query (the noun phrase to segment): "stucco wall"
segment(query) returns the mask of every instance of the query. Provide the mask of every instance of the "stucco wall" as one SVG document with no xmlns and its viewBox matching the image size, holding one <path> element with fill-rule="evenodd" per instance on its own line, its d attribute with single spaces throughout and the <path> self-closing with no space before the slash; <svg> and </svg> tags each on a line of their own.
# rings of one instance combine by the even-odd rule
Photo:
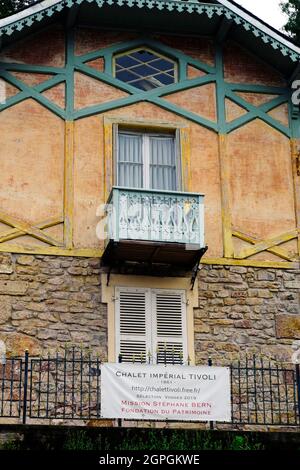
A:
<svg viewBox="0 0 300 470">
<path fill-rule="evenodd" d="M 218 135 L 213 131 L 151 103 L 144 102 L 75 121 L 74 140 L 74 248 L 102 248 L 94 230 L 99 219 L 96 214 L 97 207 L 104 202 L 104 118 L 108 116 L 126 118 L 182 123 L 188 128 L 190 137 L 191 180 L 189 190 L 206 193 L 205 205 L 206 241 L 209 246 L 208 258 L 221 258 L 224 254 L 222 234 L 222 210 Z M 31 223 L 38 223 L 47 218 L 63 216 L 64 121 L 30 98 L 0 113 L 0 133 L 6 136 L 0 150 L 0 158 L 3 163 L 1 173 L 4 183 L 0 192 L 0 210 Z M 296 228 L 290 142 L 288 138 L 269 125 L 257 119 L 234 131 L 228 137 L 227 151 L 229 155 L 230 202 L 233 228 L 254 237 L 258 241 L 265 238 L 275 237 Z M 64 33 L 59 26 L 54 26 L 2 51 L 0 61 L 60 67 L 64 65 L 65 57 Z M 235 44 L 230 42 L 224 48 L 224 77 L 229 82 L 285 86 L 282 76 L 272 68 L 262 63 Z M 76 72 L 74 83 L 74 106 L 76 110 L 128 96 L 126 92 Z M 207 84 L 190 90 L 176 92 L 166 97 L 169 102 L 178 105 L 183 109 L 213 121 L 217 120 L 215 84 Z M 75 32 L 75 52 L 78 56 L 107 46 L 136 38 L 137 34 L 114 31 L 82 30 Z M 214 45 L 209 39 L 168 36 L 156 34 L 153 38 L 209 65 L 214 65 Z M 65 91 L 61 84 L 43 93 L 52 102 L 63 107 Z M 49 77 L 43 74 L 12 72 L 16 77 L 21 78 L 28 84 L 41 83 Z M 274 95 L 247 93 L 238 94 L 250 103 L 257 105 L 272 99 Z M 228 121 L 245 113 L 243 108 L 226 99 L 226 109 Z M 287 105 L 282 105 L 268 113 L 286 125 L 288 121 Z M 62 224 L 44 230 L 62 243 L 63 228 Z M 283 261 L 272 253 L 265 251 L 249 259 L 276 261 Z M 27 236 L 17 240 L 18 244 L 26 244 L 27 248 L 31 246 L 45 246 L 42 242 Z M 297 256 L 297 240 L 282 245 L 293 259 Z M 102 72 L 104 62 L 102 58 L 87 64 Z M 189 65 L 188 78 L 205 74 Z M 249 244 L 240 240 L 235 240 L 236 252 Z M 0 236 L 8 231 L 7 224 L 0 224 Z M 7 84 L 8 92 L 12 97 L 17 90 Z M 6 241 L 6 246 L 14 245 L 16 240 Z"/>
</svg>

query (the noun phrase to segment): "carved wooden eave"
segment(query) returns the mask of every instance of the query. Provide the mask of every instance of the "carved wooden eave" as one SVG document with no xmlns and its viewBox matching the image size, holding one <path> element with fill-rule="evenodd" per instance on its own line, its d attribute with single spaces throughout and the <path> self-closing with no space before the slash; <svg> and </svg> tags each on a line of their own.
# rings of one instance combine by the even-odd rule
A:
<svg viewBox="0 0 300 470">
<path fill-rule="evenodd" d="M 0 36 L 4 45 L 29 33 L 37 30 L 50 23 L 64 19 L 66 26 L 72 21 L 78 24 L 94 26 L 106 25 L 108 26 L 136 28 L 145 30 L 156 25 L 158 30 L 182 33 L 190 33 L 208 36 L 217 37 L 221 29 L 233 39 L 238 39 L 240 44 L 255 52 L 282 70 L 288 68 L 290 73 L 300 57 L 300 48 L 286 37 L 233 2 L 226 0 L 221 0 L 214 2 L 206 2 L 175 0 L 43 0 L 22 11 L 11 16 L 0 20 Z M 70 19 L 70 10 L 77 13 Z"/>
</svg>

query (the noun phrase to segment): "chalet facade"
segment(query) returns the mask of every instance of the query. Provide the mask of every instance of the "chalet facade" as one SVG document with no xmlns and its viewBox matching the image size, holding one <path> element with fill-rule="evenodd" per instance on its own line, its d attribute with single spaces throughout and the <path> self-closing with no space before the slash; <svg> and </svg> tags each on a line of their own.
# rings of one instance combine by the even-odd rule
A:
<svg viewBox="0 0 300 470">
<path fill-rule="evenodd" d="M 222 364 L 242 355 L 255 353 L 289 362 L 300 338 L 300 127 L 299 106 L 291 99 L 291 85 L 299 76 L 300 47 L 231 1 L 127 0 L 118 1 L 46 0 L 0 21 L 1 50 L 0 55 L 0 171 L 0 337 L 10 354 L 22 354 L 26 348 L 34 355 L 76 344 L 100 354 L 101 359 L 115 362 L 121 353 L 123 361 L 144 360 L 150 356 L 160 361 L 160 355 L 200 364 L 210 357 Z"/>
</svg>

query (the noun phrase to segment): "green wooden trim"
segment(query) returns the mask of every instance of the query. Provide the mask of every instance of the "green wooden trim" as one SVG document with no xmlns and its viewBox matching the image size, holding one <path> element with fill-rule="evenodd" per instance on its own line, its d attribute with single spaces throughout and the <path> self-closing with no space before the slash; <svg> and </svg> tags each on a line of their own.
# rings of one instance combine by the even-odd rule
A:
<svg viewBox="0 0 300 470">
<path fill-rule="evenodd" d="M 111 75 L 107 74 L 108 73 L 98 71 L 92 68 L 87 65 L 75 63 L 75 70 L 81 72 L 89 77 L 94 78 L 107 84 L 117 88 L 128 93 L 133 94 L 139 94 L 140 90 L 122 81 L 115 78 Z"/>
<path fill-rule="evenodd" d="M 74 30 L 71 28 L 66 30 L 66 58 L 65 67 L 61 68 L 12 63 L 0 63 L 0 76 L 18 88 L 20 92 L 13 97 L 8 99 L 6 103 L 0 106 L 0 110 L 6 109 L 28 98 L 32 98 L 60 117 L 69 120 L 75 120 L 145 101 L 149 102 L 199 124 L 211 130 L 225 134 L 233 131 L 257 118 L 262 120 L 286 136 L 296 135 L 300 134 L 299 125 L 290 119 L 292 131 L 266 113 L 289 100 L 287 89 L 280 87 L 225 82 L 223 67 L 223 52 L 221 44 L 215 44 L 215 67 L 210 66 L 179 51 L 147 37 L 116 44 L 91 53 L 75 57 L 74 44 Z M 147 91 L 142 91 L 112 76 L 112 62 L 113 54 L 143 45 L 169 56 L 178 62 L 179 72 L 179 81 L 173 84 Z M 162 97 L 199 86 L 216 82 L 217 123 L 173 104 Z M 76 71 L 130 94 L 129 96 L 77 110 L 74 109 L 74 71 Z M 41 95 L 44 91 L 64 81 L 66 82 L 66 100 L 65 111 Z M 39 85 L 30 87 L 11 75 L 9 71 L 19 71 L 31 73 L 49 73 L 54 76 Z M 252 105 L 237 95 L 237 91 L 274 94 L 276 98 L 258 107 Z M 226 121 L 225 98 L 227 97 L 247 111 L 246 115 L 228 123 Z M 105 72 L 100 72 L 89 66 L 86 62 L 104 56 L 105 64 Z M 206 75 L 192 79 L 187 79 L 187 65 L 191 65 L 205 72 Z"/>
<path fill-rule="evenodd" d="M 112 76 L 113 76 L 113 65 L 112 54 L 105 54 L 103 55 L 104 61 L 104 72 L 109 75 Z"/>
<path fill-rule="evenodd" d="M 0 112 L 13 106 L 29 98 L 30 96 L 25 92 L 23 91 L 18 93 L 12 97 L 6 100 L 5 103 L 1 104 L 0 105 Z"/>
<path fill-rule="evenodd" d="M 23 82 L 19 80 L 8 72 L 6 71 L 2 71 L 0 76 L 4 78 L 8 82 L 16 87 L 26 94 L 28 96 L 25 98 L 32 98 L 40 104 L 61 118 L 65 120 L 65 114 L 64 110 L 49 100 L 41 94 L 41 85 L 45 85 L 45 89 L 42 88 L 43 91 L 49 89 L 47 82 L 40 84 L 39 92 L 37 90 L 38 86 L 34 87 L 30 87 Z M 19 94 L 12 98 L 10 102 L 10 107 L 18 102 L 23 101 L 24 98 L 19 101 L 18 98 Z M 6 103 L 0 107 L 0 111 L 6 108 Z M 15 98 L 15 100 L 12 99 Z"/>
<path fill-rule="evenodd" d="M 111 58 L 114 54 L 118 54 L 137 47 L 148 47 L 158 52 L 166 54 L 171 58 L 182 62 L 183 68 L 186 63 L 194 66 L 200 70 L 207 73 L 215 73 L 215 68 L 197 59 L 195 59 L 174 48 L 167 46 L 160 42 L 147 37 L 142 37 L 137 39 L 115 44 L 99 50 L 79 56 L 76 56 L 76 64 L 85 63 L 103 57 L 106 61 L 109 57 Z M 105 73 L 111 73 L 111 65 L 109 65 L 107 71 L 105 67 Z"/>
<path fill-rule="evenodd" d="M 177 69 L 178 71 L 178 81 L 179 83 L 187 79 L 188 62 L 185 60 L 182 59 L 178 61 Z"/>
<path fill-rule="evenodd" d="M 292 100 L 292 94 L 294 90 L 291 90 L 288 103 L 289 111 L 289 124 L 291 131 L 291 137 L 295 139 L 300 139 L 300 108 L 298 103 L 298 105 L 293 103 Z"/>
<path fill-rule="evenodd" d="M 292 138 L 299 139 L 300 139 L 300 118 L 299 114 L 297 118 L 295 118 L 292 114 L 291 110 L 293 105 L 291 106 L 289 106 L 290 112 L 290 122 L 291 134 Z"/>
<path fill-rule="evenodd" d="M 254 106 L 232 92 L 227 90 L 226 97 L 243 108 L 248 111 L 247 115 L 242 116 L 239 118 L 232 121 L 226 125 L 227 134 L 248 123 L 257 118 L 258 118 L 265 122 L 283 134 L 289 137 L 291 134 L 289 128 L 283 125 L 278 121 L 277 121 L 267 114 L 266 115 L 267 111 L 274 109 L 278 104 L 282 104 L 283 102 L 287 102 L 287 98 L 285 96 L 281 101 L 279 98 L 275 98 L 275 99 L 258 107 Z"/>
<path fill-rule="evenodd" d="M 100 80 L 109 85 L 116 87 L 121 90 L 135 95 L 146 96 L 153 93 L 158 96 L 162 96 L 198 86 L 214 82 L 216 79 L 216 74 L 208 74 L 201 77 L 197 77 L 193 79 L 188 79 L 177 82 L 173 84 L 163 86 L 150 91 L 140 92 L 142 91 L 133 86 L 121 81 L 114 77 L 110 76 L 106 73 L 100 72 L 86 65 L 81 65 L 75 64 L 75 69 L 93 78 Z"/>
<path fill-rule="evenodd" d="M 156 88 L 155 91 L 157 96 L 164 96 L 176 93 L 182 91 L 190 89 L 207 84 L 214 83 L 216 80 L 216 74 L 209 74 L 202 77 L 197 77 L 193 79 L 189 79 L 176 83 L 159 88 Z"/>
<path fill-rule="evenodd" d="M 57 85 L 58 84 L 65 82 L 66 78 L 65 75 L 59 74 L 37 85 L 36 84 L 35 90 L 40 93 L 46 91 L 51 88 Z"/>
<path fill-rule="evenodd" d="M 216 77 L 217 75 L 216 84 L 216 93 L 217 111 L 218 129 L 221 134 L 226 134 L 226 120 L 225 97 L 224 75 L 223 52 L 223 48 L 221 44 L 218 43 L 215 45 L 216 49 L 215 53 L 216 69 Z"/>
<path fill-rule="evenodd" d="M 263 94 L 286 94 L 287 92 L 287 88 L 281 87 L 277 87 L 264 85 L 246 84 L 227 82 L 225 82 L 225 86 L 227 90 L 228 89 L 232 91 L 236 91 Z"/>
<path fill-rule="evenodd" d="M 201 117 L 201 116 L 179 107 L 160 98 L 162 95 L 167 95 L 195 87 L 201 84 L 215 82 L 215 76 L 206 76 L 184 81 L 179 84 L 174 84 L 164 87 L 145 92 L 137 93 L 131 96 L 92 106 L 79 110 L 74 113 L 74 120 L 109 111 L 118 108 L 128 106 L 143 101 L 147 101 L 157 105 L 165 109 L 170 110 L 177 114 L 185 117 L 212 130 L 217 130 L 217 123 Z"/>
<path fill-rule="evenodd" d="M 4 104 L 0 105 L 0 112 L 25 100 L 32 97 L 30 93 L 23 91 L 21 91 L 15 95 L 7 100 Z M 60 83 L 64 82 L 65 78 L 61 75 L 57 75 L 45 81 L 36 86 L 35 89 L 38 93 L 41 93 L 47 90 Z M 0 77 L 2 76 L 0 72 Z"/>
<path fill-rule="evenodd" d="M 187 119 L 205 127 L 210 130 L 218 132 L 218 125 L 217 123 L 204 118 L 197 114 L 193 113 L 165 100 L 158 97 L 154 97 L 147 100 L 152 103 L 157 105 L 162 108 L 172 112 L 183 117 L 187 118 Z"/>
<path fill-rule="evenodd" d="M 0 62 L 0 70 L 15 71 L 29 73 L 53 74 L 64 74 L 66 69 L 62 68 L 46 66 L 42 66 L 26 64 L 13 63 L 5 62 Z"/>
<path fill-rule="evenodd" d="M 282 104 L 288 103 L 288 96 L 284 95 L 280 96 L 279 96 L 259 106 L 259 109 L 267 113 L 271 111 L 276 108 Z"/>
<path fill-rule="evenodd" d="M 75 120 L 95 115 L 105 112 L 135 104 L 143 101 L 139 95 L 135 96 L 131 96 L 115 100 L 109 102 L 91 106 L 77 110 L 75 110 L 73 116 Z"/>
</svg>

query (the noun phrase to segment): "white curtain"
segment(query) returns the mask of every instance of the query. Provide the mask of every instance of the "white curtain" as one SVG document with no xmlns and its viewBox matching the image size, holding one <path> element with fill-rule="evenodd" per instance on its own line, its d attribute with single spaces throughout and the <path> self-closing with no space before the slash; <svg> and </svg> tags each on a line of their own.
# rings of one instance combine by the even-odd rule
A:
<svg viewBox="0 0 300 470">
<path fill-rule="evenodd" d="M 118 185 L 125 187 L 164 190 L 177 190 L 176 148 L 175 137 L 169 135 L 161 136 L 157 136 L 149 134 L 138 134 L 123 132 L 119 132 L 118 137 L 118 160 L 117 164 L 118 180 Z M 147 159 L 145 154 L 147 151 Z"/>
<path fill-rule="evenodd" d="M 120 186 L 134 188 L 143 188 L 143 165 L 142 142 L 142 134 L 133 134 L 119 133 L 118 138 L 118 185 Z"/>
<path fill-rule="evenodd" d="M 170 136 L 152 137 L 151 135 L 150 140 L 150 186 L 152 189 L 165 190 L 177 190 L 176 171 L 176 160 L 175 141 L 174 137 Z"/>
</svg>

